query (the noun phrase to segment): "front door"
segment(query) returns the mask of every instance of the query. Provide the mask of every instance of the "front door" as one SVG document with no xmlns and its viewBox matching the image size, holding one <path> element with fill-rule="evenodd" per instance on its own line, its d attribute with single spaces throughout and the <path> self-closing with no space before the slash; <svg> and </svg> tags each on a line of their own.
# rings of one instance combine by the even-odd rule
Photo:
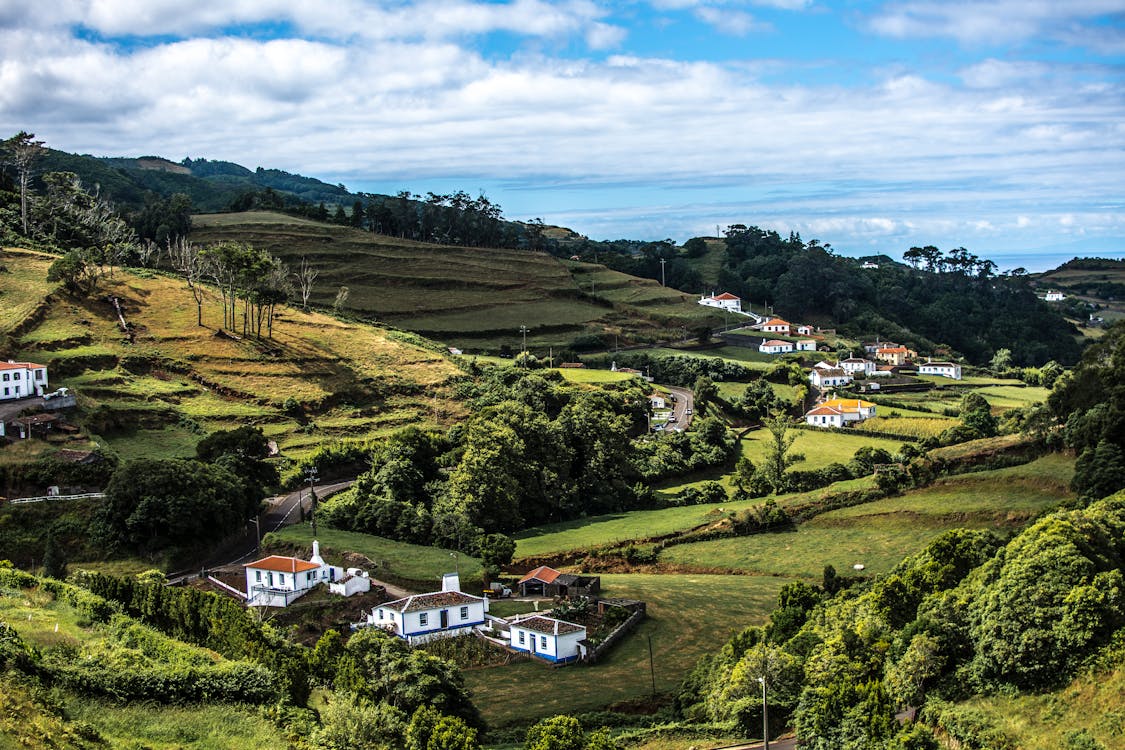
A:
<svg viewBox="0 0 1125 750">
<path fill-rule="evenodd" d="M 443 630 L 448 627 L 448 610 L 440 610 L 440 626 Z"/>
</svg>

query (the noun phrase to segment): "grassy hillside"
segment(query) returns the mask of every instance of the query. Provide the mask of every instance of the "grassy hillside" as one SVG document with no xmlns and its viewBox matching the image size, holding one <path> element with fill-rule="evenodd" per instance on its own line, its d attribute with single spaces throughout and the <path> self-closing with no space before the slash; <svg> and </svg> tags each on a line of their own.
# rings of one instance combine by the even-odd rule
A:
<svg viewBox="0 0 1125 750">
<path fill-rule="evenodd" d="M 47 363 L 52 387 L 70 386 L 78 393 L 81 414 L 91 432 L 125 457 L 190 455 L 201 434 L 243 424 L 258 424 L 286 455 L 298 457 L 324 441 L 370 438 L 409 423 L 448 423 L 465 412 L 452 395 L 452 382 L 461 372 L 437 346 L 413 336 L 288 308 L 280 310 L 271 340 L 237 339 L 216 335 L 221 313 L 218 299 L 208 299 L 203 308 L 204 327 L 196 325 L 196 305 L 182 281 L 161 275 L 118 272 L 91 298 L 77 298 L 52 289 L 43 281 L 50 257 L 7 249 L 0 260 L 11 272 L 0 276 L 0 298 L 5 301 L 3 325 L 9 334 L 7 355 Z M 117 296 L 135 333 L 132 343 L 122 334 L 107 295 Z"/>
<path fill-rule="evenodd" d="M 320 272 L 312 299 L 318 305 L 332 305 L 341 286 L 349 288 L 347 308 L 361 315 L 385 321 L 465 349 L 496 350 L 500 345 L 521 346 L 520 326 L 528 326 L 528 346 L 538 349 L 568 345 L 583 334 L 620 335 L 623 340 L 663 338 L 681 334 L 673 329 L 709 321 L 713 317 L 686 294 L 590 264 L 564 262 L 544 253 L 520 250 L 435 245 L 368 233 L 350 228 L 267 212 L 194 216 L 193 242 L 208 243 L 226 239 L 245 241 L 271 252 L 294 267 L 305 256 Z M 594 280 L 594 293 L 590 293 L 591 276 Z"/>
</svg>

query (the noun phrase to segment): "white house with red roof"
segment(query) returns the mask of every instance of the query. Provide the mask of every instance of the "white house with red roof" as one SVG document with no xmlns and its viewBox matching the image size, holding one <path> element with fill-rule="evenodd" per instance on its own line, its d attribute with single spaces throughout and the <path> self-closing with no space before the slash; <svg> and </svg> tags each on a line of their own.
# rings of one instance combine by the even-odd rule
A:
<svg viewBox="0 0 1125 750">
<path fill-rule="evenodd" d="M 733 312 L 741 313 L 741 299 L 727 291 L 720 294 L 708 296 L 702 296 L 697 304 L 719 308 Z"/>
<path fill-rule="evenodd" d="M 765 340 L 759 345 L 758 349 L 760 353 L 771 354 L 779 354 L 790 353 L 794 351 L 794 346 L 793 342 L 782 340 Z"/>
<path fill-rule="evenodd" d="M 10 361 L 0 363 L 0 400 L 10 400 L 45 395 L 48 386 L 47 366 L 30 362 L 18 362 Z"/>
<path fill-rule="evenodd" d="M 327 564 L 320 555 L 318 542 L 314 540 L 312 557 L 307 561 L 295 557 L 272 555 L 244 565 L 247 604 L 251 606 L 265 606 L 284 607 L 321 583 L 328 585 L 352 578 L 356 579 L 354 583 L 338 592 L 347 595 L 370 589 L 370 583 L 365 574 L 357 569 L 344 570 L 340 567 Z"/>
<path fill-rule="evenodd" d="M 512 621 L 509 627 L 511 648 L 552 663 L 566 663 L 579 660 L 585 655 L 585 647 L 583 643 L 587 637 L 587 629 L 583 626 L 542 615 L 533 615 Z"/>
<path fill-rule="evenodd" d="M 471 633 L 473 628 L 485 624 L 488 602 L 487 598 L 461 593 L 458 574 L 444 574 L 442 591 L 413 595 L 380 605 L 374 608 L 367 618 L 366 625 L 381 628 L 414 645 L 442 638 L 454 637 Z"/>
<path fill-rule="evenodd" d="M 861 422 L 876 415 L 876 407 L 874 403 L 856 399 L 830 399 L 816 406 L 805 414 L 806 422 L 809 426 L 822 427 L 843 427 L 850 424 Z"/>
<path fill-rule="evenodd" d="M 780 333 L 788 336 L 792 331 L 793 326 L 788 322 L 776 317 L 769 319 L 755 327 L 764 332 Z"/>
</svg>

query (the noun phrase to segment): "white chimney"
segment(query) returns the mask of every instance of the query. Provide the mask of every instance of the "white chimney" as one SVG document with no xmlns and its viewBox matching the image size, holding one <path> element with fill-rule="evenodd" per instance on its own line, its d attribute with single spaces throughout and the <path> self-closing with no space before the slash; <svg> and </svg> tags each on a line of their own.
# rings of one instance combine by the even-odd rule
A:
<svg viewBox="0 0 1125 750">
<path fill-rule="evenodd" d="M 324 561 L 320 554 L 318 540 L 313 540 L 312 555 L 309 562 L 319 565 L 325 565 Z"/>
<path fill-rule="evenodd" d="M 442 580 L 442 592 L 453 591 L 460 592 L 461 590 L 458 573 L 444 573 Z"/>
</svg>

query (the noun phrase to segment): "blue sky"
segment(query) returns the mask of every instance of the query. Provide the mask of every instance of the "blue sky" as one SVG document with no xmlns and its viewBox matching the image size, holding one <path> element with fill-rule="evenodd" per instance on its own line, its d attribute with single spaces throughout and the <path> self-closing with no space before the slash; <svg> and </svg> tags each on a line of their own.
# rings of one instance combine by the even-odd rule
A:
<svg viewBox="0 0 1125 750">
<path fill-rule="evenodd" d="M 56 148 L 105 155 L 202 156 L 299 172 L 366 191 L 484 191 L 512 217 L 565 225 L 593 238 L 685 239 L 737 221 L 818 238 L 845 254 L 901 253 L 912 245 L 964 246 L 1008 266 L 1043 267 L 1076 254 L 1125 255 L 1125 0 L 918 0 L 819 2 L 815 0 L 588 0 L 422 1 L 182 0 L 0 0 L 0 133 L 28 129 Z"/>
</svg>

